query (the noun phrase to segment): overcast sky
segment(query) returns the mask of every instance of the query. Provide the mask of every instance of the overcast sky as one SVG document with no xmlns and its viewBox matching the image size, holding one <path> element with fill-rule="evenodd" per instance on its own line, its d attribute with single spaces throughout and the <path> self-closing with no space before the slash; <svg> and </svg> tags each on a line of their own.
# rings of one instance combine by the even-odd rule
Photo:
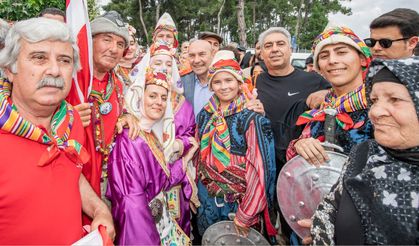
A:
<svg viewBox="0 0 419 246">
<path fill-rule="evenodd" d="M 369 25 L 371 21 L 382 14 L 390 11 L 396 8 L 409 8 L 414 10 L 419 11 L 419 0 L 353 0 L 350 2 L 345 2 L 345 6 L 349 6 L 352 10 L 352 15 L 346 16 L 342 14 L 338 14 L 330 15 L 329 19 L 333 24 L 342 25 L 348 26 L 350 28 L 362 39 L 369 37 Z"/>
</svg>

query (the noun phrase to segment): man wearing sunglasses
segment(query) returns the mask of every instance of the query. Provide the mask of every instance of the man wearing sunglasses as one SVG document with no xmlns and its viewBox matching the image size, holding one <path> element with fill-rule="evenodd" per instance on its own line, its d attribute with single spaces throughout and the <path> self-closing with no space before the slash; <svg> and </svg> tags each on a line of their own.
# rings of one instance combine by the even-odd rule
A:
<svg viewBox="0 0 419 246">
<path fill-rule="evenodd" d="M 397 59 L 406 58 L 412 56 L 415 48 L 418 43 L 419 27 L 419 14 L 414 10 L 402 8 L 397 8 L 374 19 L 370 25 L 370 38 L 364 39 L 365 44 L 370 47 L 374 58 L 389 59 Z"/>
</svg>

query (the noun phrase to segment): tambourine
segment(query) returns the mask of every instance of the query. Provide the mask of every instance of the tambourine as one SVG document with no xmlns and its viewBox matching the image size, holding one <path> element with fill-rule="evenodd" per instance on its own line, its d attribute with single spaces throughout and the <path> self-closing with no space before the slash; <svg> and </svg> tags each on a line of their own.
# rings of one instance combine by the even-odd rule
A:
<svg viewBox="0 0 419 246">
<path fill-rule="evenodd" d="M 251 227 L 247 237 L 242 236 L 236 232 L 235 226 L 233 221 L 220 221 L 208 227 L 204 234 L 202 238 L 202 245 L 270 245 L 268 241 L 257 231 Z"/>
<path fill-rule="evenodd" d="M 301 156 L 297 156 L 286 163 L 280 172 L 277 183 L 277 197 L 280 209 L 287 222 L 299 237 L 303 238 L 311 234 L 309 229 L 301 227 L 297 223 L 298 220 L 311 218 L 325 195 L 329 193 L 332 186 L 337 182 L 345 163 L 348 158 L 346 155 L 332 151 L 326 151 L 329 157 L 329 161 L 319 166 L 315 166 L 309 163 Z"/>
</svg>

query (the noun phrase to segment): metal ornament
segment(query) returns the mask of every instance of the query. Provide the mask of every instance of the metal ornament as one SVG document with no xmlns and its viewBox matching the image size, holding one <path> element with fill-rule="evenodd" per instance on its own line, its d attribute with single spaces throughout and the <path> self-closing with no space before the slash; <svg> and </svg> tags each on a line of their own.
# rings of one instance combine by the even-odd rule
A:
<svg viewBox="0 0 419 246">
<path fill-rule="evenodd" d="M 236 232 L 235 226 L 233 221 L 220 221 L 208 227 L 204 234 L 202 238 L 202 245 L 263 245 L 269 245 L 268 241 L 258 232 L 254 229 L 250 227 L 249 233 L 247 237 L 242 236 Z"/>
<path fill-rule="evenodd" d="M 282 214 L 292 229 L 296 232 L 299 237 L 303 238 L 311 234 L 309 229 L 300 227 L 297 223 L 298 220 L 311 218 L 316 210 L 318 205 L 326 194 L 328 194 L 332 186 L 337 182 L 345 163 L 348 158 L 346 155 L 336 152 L 330 151 L 326 151 L 331 160 L 319 166 L 315 166 L 309 163 L 302 157 L 298 155 L 286 163 L 279 174 L 277 184 L 277 193 L 278 203 L 281 210 Z"/>
<path fill-rule="evenodd" d="M 99 110 L 102 115 L 106 115 L 110 113 L 112 110 L 112 104 L 109 102 L 105 102 L 103 103 L 99 106 Z"/>
<path fill-rule="evenodd" d="M 152 214 L 153 219 L 156 224 L 159 223 L 162 218 L 163 214 L 163 205 L 162 201 L 157 198 L 155 199 L 154 199 L 150 202 L 149 207 L 151 211 L 151 216 Z"/>
<path fill-rule="evenodd" d="M 116 24 L 120 27 L 124 27 L 125 26 L 123 22 L 121 20 L 117 19 L 115 19 Z"/>
</svg>

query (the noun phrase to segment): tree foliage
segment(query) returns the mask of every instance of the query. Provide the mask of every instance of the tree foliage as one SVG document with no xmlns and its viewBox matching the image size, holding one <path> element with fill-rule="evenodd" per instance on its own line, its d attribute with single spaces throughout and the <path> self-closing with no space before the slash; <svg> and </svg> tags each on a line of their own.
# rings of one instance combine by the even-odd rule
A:
<svg viewBox="0 0 419 246">
<path fill-rule="evenodd" d="M 59 0 L 4 0 L 0 2 L 0 17 L 10 21 L 14 21 L 21 20 L 38 16 L 42 10 L 48 7 L 55 7 L 61 9 L 65 9 L 65 1 Z"/>
<path fill-rule="evenodd" d="M 173 1 L 165 0 L 112 0 L 108 5 L 104 7 L 105 11 L 114 10 L 120 12 L 127 22 L 137 28 L 139 38 L 144 44 L 147 39 L 144 35 L 148 35 L 149 40 L 156 24 L 156 10 L 160 15 L 167 11 L 172 16 L 176 23 L 179 34 L 179 39 L 182 41 L 190 39 L 197 36 L 200 31 L 210 31 L 217 32 L 218 20 L 218 15 L 222 5 L 220 23 L 220 34 L 225 40 L 239 42 L 239 28 L 238 24 L 237 11 L 239 0 L 179 0 Z M 342 3 L 349 0 L 246 0 L 244 7 L 244 13 L 246 30 L 247 42 L 252 47 L 259 35 L 263 31 L 272 26 L 282 26 L 288 29 L 292 35 L 296 37 L 299 48 L 305 48 L 309 49 L 313 40 L 324 28 L 328 22 L 327 17 L 329 13 L 335 13 L 340 12 L 344 14 L 350 14 L 350 9 L 346 8 Z M 139 19 L 139 1 L 142 3 L 142 13 L 147 32 L 145 33 Z"/>
<path fill-rule="evenodd" d="M 197 36 L 200 31 L 209 31 L 218 32 L 227 41 L 239 42 L 239 29 L 237 12 L 239 2 L 244 2 L 244 14 L 246 37 L 246 43 L 252 47 L 261 32 L 272 26 L 284 26 L 296 38 L 299 48 L 310 48 L 313 40 L 324 28 L 328 21 L 327 17 L 329 13 L 338 13 L 351 14 L 350 10 L 341 3 L 351 0 L 248 0 L 244 1 L 234 0 L 112 0 L 108 5 L 103 7 L 106 11 L 115 10 L 122 14 L 125 20 L 137 29 L 138 36 L 144 45 L 149 41 L 157 21 L 157 16 L 167 12 L 172 16 L 176 23 L 180 41 L 188 40 Z M 9 20 L 20 20 L 37 16 L 41 10 L 47 7 L 56 7 L 65 10 L 65 0 L 0 0 L 0 17 Z M 97 16 L 98 12 L 95 0 L 87 0 L 90 18 Z M 140 1 L 142 6 L 142 14 L 146 32 L 140 21 Z M 220 30 L 217 29 L 219 23 Z"/>
<path fill-rule="evenodd" d="M 0 0 L 0 17 L 6 20 L 11 21 L 23 20 L 26 19 L 39 16 L 40 12 L 45 8 L 52 7 L 60 9 L 65 11 L 66 0 Z M 98 8 L 96 4 L 96 0 L 87 0 L 87 3 L 89 11 L 89 16 L 91 19 L 98 15 Z"/>
</svg>

